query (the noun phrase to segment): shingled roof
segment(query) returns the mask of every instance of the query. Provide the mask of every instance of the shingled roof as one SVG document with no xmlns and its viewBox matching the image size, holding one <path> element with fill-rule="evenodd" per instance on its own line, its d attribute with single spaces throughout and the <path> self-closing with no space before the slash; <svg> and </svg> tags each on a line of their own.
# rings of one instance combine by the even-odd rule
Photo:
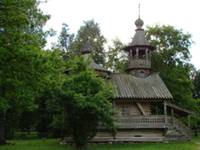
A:
<svg viewBox="0 0 200 150">
<path fill-rule="evenodd" d="M 89 66 L 94 69 L 94 70 L 99 71 L 110 73 L 111 72 L 100 65 L 96 64 L 93 60 Z"/>
<path fill-rule="evenodd" d="M 147 77 L 146 78 L 142 78 L 136 77 L 130 74 L 118 73 L 120 74 L 113 74 L 111 77 L 111 81 L 113 85 L 114 89 L 114 98 L 117 99 L 121 99 L 140 100 L 157 100 L 157 101 L 161 100 L 172 99 L 173 98 L 171 94 L 164 83 L 160 77 L 158 73 L 153 73 Z"/>
</svg>

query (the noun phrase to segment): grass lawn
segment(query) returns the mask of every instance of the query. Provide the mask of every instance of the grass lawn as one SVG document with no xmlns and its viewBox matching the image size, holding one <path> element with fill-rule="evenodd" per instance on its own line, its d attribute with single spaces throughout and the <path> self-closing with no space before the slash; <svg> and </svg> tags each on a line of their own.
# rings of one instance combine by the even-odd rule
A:
<svg viewBox="0 0 200 150">
<path fill-rule="evenodd" d="M 150 143 L 126 144 L 121 144 L 105 145 L 101 145 L 93 144 L 89 146 L 89 150 L 200 150 L 200 145 L 196 144 L 199 142 L 200 144 L 200 138 L 196 138 L 189 142 L 180 142 L 160 143 Z M 16 144 L 10 145 L 0 146 L 0 150 L 72 150 L 74 149 L 67 145 L 60 145 L 56 139 L 51 139 L 43 140 L 36 139 L 32 140 L 21 140 L 11 141 Z"/>
</svg>

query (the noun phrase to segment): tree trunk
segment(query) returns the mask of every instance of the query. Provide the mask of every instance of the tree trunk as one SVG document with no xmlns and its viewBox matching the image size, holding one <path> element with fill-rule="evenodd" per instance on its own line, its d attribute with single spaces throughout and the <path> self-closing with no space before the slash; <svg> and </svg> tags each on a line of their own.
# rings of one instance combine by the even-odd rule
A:
<svg viewBox="0 0 200 150">
<path fill-rule="evenodd" d="M 1 111 L 0 112 L 0 145 L 5 144 L 6 143 L 5 132 L 5 112 Z"/>
<path fill-rule="evenodd" d="M 39 137 L 42 138 L 46 138 L 48 133 L 47 133 L 49 121 L 48 123 L 48 114 L 46 106 L 45 98 L 44 97 L 40 97 L 39 106 L 37 112 L 38 110 L 38 117 L 37 132 L 39 133 Z"/>
</svg>

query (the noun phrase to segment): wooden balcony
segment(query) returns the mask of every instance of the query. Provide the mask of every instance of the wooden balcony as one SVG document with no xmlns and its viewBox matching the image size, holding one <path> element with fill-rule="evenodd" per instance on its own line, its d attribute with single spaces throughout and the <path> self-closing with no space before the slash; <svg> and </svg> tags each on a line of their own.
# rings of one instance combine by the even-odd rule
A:
<svg viewBox="0 0 200 150">
<path fill-rule="evenodd" d="M 131 68 L 151 68 L 151 61 L 148 59 L 134 59 L 130 61 L 129 66 Z"/>
<path fill-rule="evenodd" d="M 117 128 L 120 129 L 125 129 L 130 128 L 130 129 L 147 128 L 160 128 L 160 129 L 164 128 L 169 127 L 172 122 L 172 121 L 171 117 L 166 117 L 166 119 L 164 115 L 153 115 L 151 116 L 139 116 L 129 117 L 117 118 L 116 123 L 115 123 Z"/>
</svg>

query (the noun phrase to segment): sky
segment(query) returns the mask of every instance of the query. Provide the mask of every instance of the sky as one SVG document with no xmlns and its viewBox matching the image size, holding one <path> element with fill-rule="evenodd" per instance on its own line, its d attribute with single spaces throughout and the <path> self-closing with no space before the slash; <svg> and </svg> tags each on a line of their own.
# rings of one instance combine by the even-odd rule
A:
<svg viewBox="0 0 200 150">
<path fill-rule="evenodd" d="M 72 33 L 76 33 L 80 26 L 83 25 L 83 21 L 94 19 L 99 25 L 102 33 L 110 43 L 112 39 L 119 38 L 123 43 L 128 44 L 131 40 L 134 35 L 135 31 L 135 27 L 134 23 L 138 16 L 138 6 L 140 2 L 140 14 L 141 18 L 144 22 L 144 26 L 149 25 L 153 25 L 157 24 L 162 25 L 170 25 L 174 26 L 178 29 L 182 29 L 186 33 L 190 33 L 192 36 L 193 43 L 190 49 L 191 55 L 191 63 L 198 69 L 200 69 L 200 7 L 200 0 L 47 0 L 47 3 L 40 4 L 40 7 L 43 12 L 50 15 L 51 17 L 47 23 L 45 28 L 47 29 L 52 28 L 59 33 L 61 29 L 63 23 L 69 24 L 70 32 Z M 56 42 L 56 37 L 48 39 L 49 43 Z"/>
</svg>

